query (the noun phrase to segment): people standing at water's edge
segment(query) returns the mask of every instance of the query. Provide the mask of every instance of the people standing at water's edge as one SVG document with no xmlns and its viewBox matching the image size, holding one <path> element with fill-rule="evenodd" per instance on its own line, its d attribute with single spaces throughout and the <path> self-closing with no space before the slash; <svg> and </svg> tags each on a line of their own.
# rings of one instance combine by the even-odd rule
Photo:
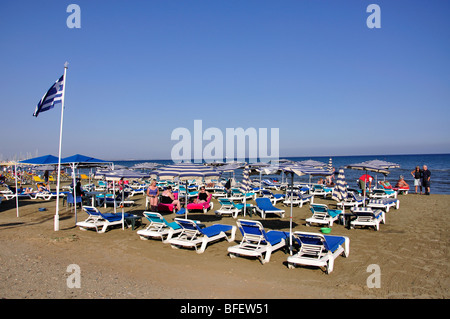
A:
<svg viewBox="0 0 450 319">
<path fill-rule="evenodd" d="M 424 189 L 425 193 L 425 195 L 430 195 L 430 186 L 431 172 L 428 170 L 427 165 L 423 165 L 422 180 L 422 185 Z"/>
<path fill-rule="evenodd" d="M 421 183 L 422 177 L 422 171 L 419 166 L 416 166 L 415 170 L 412 171 L 411 174 L 413 176 L 414 180 L 415 191 L 416 195 L 418 192 L 419 187 L 420 189 L 420 194 L 422 194 L 422 181 Z"/>
<path fill-rule="evenodd" d="M 153 211 L 157 211 L 158 201 L 159 193 L 159 189 L 156 185 L 156 181 L 154 180 L 153 180 L 147 190 L 147 196 L 149 197 L 150 207 L 151 207 L 150 210 Z"/>
</svg>

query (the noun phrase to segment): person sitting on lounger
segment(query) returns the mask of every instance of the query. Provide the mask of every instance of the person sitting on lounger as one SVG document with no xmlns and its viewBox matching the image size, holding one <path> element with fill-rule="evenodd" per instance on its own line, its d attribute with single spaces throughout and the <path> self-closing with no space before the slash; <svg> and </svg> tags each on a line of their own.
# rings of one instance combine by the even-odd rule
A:
<svg viewBox="0 0 450 319">
<path fill-rule="evenodd" d="M 392 189 L 392 188 L 391 184 L 387 181 L 380 181 L 380 183 L 379 181 L 380 185 L 382 185 L 384 189 Z"/>
<path fill-rule="evenodd" d="M 209 196 L 209 192 L 206 191 L 204 186 L 202 186 L 199 191 L 197 199 L 194 200 L 194 203 L 202 203 L 206 202 Z"/>
<path fill-rule="evenodd" d="M 401 175 L 396 185 L 394 186 L 397 188 L 409 188 L 409 186 L 404 179 L 405 178 Z"/>
<path fill-rule="evenodd" d="M 179 201 L 180 200 L 176 200 L 172 192 L 172 187 L 170 186 L 168 186 L 166 190 L 164 190 L 161 196 L 161 203 L 166 204 L 171 204 L 176 205 L 178 211 L 179 210 L 181 209 L 181 205 Z"/>
<path fill-rule="evenodd" d="M 19 187 L 18 192 L 18 193 L 27 194 L 31 194 L 33 192 L 32 189 L 33 188 L 26 188 L 28 187 L 22 188 L 24 187 Z"/>
</svg>

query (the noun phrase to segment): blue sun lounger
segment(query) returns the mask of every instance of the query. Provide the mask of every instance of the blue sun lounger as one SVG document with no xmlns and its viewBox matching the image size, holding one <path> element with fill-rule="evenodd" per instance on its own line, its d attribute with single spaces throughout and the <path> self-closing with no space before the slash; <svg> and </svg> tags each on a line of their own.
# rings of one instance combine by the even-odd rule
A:
<svg viewBox="0 0 450 319">
<path fill-rule="evenodd" d="M 342 236 L 338 236 L 324 235 L 316 233 L 300 232 L 298 231 L 293 233 L 293 237 L 300 246 L 299 250 L 294 256 L 289 256 L 287 260 L 288 264 L 288 268 L 293 268 L 298 265 L 303 266 L 309 266 L 324 267 L 327 274 L 331 273 L 334 268 L 334 262 L 337 257 L 341 255 L 348 258 L 349 252 L 349 247 L 350 241 L 348 237 Z"/>
<path fill-rule="evenodd" d="M 257 198 L 255 199 L 256 203 L 256 211 L 260 213 L 262 218 L 265 219 L 266 215 L 269 213 L 277 214 L 282 218 L 284 217 L 285 211 L 274 206 L 273 205 L 269 198 L 263 198 Z"/>
<path fill-rule="evenodd" d="M 236 226 L 217 224 L 203 228 L 201 228 L 195 221 L 187 219 L 175 218 L 175 221 L 181 226 L 182 230 L 177 237 L 174 237 L 166 242 L 171 244 L 172 248 L 186 247 L 189 248 L 195 248 L 196 252 L 200 254 L 204 252 L 208 243 L 219 240 L 225 239 L 229 242 L 234 241 L 236 230 Z M 230 232 L 230 236 L 226 235 Z"/>
<path fill-rule="evenodd" d="M 139 230 L 137 232 L 141 239 L 146 240 L 150 238 L 155 238 L 153 237 L 160 238 L 164 242 L 170 240 L 174 234 L 179 234 L 182 230 L 178 223 L 174 222 L 167 222 L 165 218 L 159 213 L 153 212 L 144 212 L 143 214 L 147 219 L 150 223 L 145 229 Z"/>
<path fill-rule="evenodd" d="M 238 219 L 237 224 L 238 227 L 243 236 L 241 242 L 237 245 L 228 248 L 229 257 L 244 256 L 255 257 L 259 258 L 262 264 L 269 262 L 272 252 L 286 246 L 289 236 L 289 232 L 277 231 L 273 230 L 266 232 L 260 221 L 255 221 Z"/>
<path fill-rule="evenodd" d="M 101 213 L 96 207 L 90 206 L 83 206 L 82 209 L 90 216 L 84 221 L 76 223 L 76 226 L 80 227 L 81 230 L 85 230 L 89 228 L 95 228 L 98 233 L 102 233 L 106 232 L 107 228 L 116 225 L 121 225 L 128 219 L 132 218 L 136 218 L 137 216 L 132 214 L 126 213 L 124 215 L 124 222 L 122 219 L 122 213 Z"/>
<path fill-rule="evenodd" d="M 356 207 L 351 211 L 356 217 L 356 219 L 350 222 L 350 228 L 354 228 L 355 226 L 359 226 L 374 227 L 378 232 L 380 223 L 385 223 L 385 212 L 380 209 L 374 210 L 369 207 Z"/>
</svg>

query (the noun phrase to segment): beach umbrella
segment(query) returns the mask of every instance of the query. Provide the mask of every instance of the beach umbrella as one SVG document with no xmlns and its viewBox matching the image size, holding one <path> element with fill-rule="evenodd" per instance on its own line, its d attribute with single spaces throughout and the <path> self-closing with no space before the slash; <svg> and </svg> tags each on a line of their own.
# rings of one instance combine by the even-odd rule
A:
<svg viewBox="0 0 450 319">
<path fill-rule="evenodd" d="M 339 173 L 336 180 L 336 185 L 333 191 L 332 198 L 338 202 L 340 202 L 346 199 L 348 195 L 347 190 L 347 184 L 345 180 L 345 178 L 344 169 L 340 168 Z"/>
<path fill-rule="evenodd" d="M 77 222 L 77 209 L 76 200 L 77 196 L 76 191 L 76 176 L 75 172 L 76 168 L 87 167 L 96 167 L 112 165 L 114 163 L 88 156 L 79 154 L 76 154 L 71 156 L 61 159 L 61 165 L 69 165 L 72 171 L 73 185 L 74 208 L 75 218 L 75 225 Z M 90 176 L 89 178 L 89 184 L 90 182 Z"/>
<path fill-rule="evenodd" d="M 307 167 L 300 165 L 295 162 L 291 162 L 293 163 L 288 163 L 280 165 L 280 170 L 281 170 L 287 175 L 289 174 L 291 177 L 291 190 L 290 194 L 291 198 L 290 203 L 291 201 L 290 214 L 290 237 L 289 235 L 290 243 L 290 254 L 292 255 L 292 233 L 293 211 L 293 184 L 294 174 L 301 176 L 306 175 L 303 170 L 311 169 L 311 167 Z"/>
<path fill-rule="evenodd" d="M 143 163 L 139 163 L 134 165 L 129 169 L 144 170 L 152 170 L 161 165 L 162 164 L 150 162 L 145 162 Z"/>
<path fill-rule="evenodd" d="M 166 165 L 157 169 L 156 173 L 159 179 L 166 180 L 174 180 L 176 177 L 180 180 L 186 180 L 199 178 L 209 180 L 220 177 L 220 172 L 213 168 L 213 167 L 200 164 L 186 163 L 178 163 L 180 164 Z"/>
<path fill-rule="evenodd" d="M 310 159 L 311 160 L 306 160 L 295 163 L 301 166 L 308 166 L 318 168 L 322 168 L 327 166 L 327 164 L 322 162 Z"/>
<path fill-rule="evenodd" d="M 371 172 L 380 173 L 386 175 L 390 174 L 389 173 L 388 168 L 385 167 L 387 166 L 379 166 L 379 164 L 375 163 L 372 161 L 366 161 L 366 162 L 351 164 L 345 166 L 345 168 L 359 170 L 364 170 L 366 176 L 369 171 Z M 363 205 L 365 206 L 366 191 L 364 191 L 363 194 L 364 200 Z M 366 180 L 367 178 L 362 179 L 364 180 L 364 181 L 366 185 Z M 364 189 L 366 188 L 364 184 Z"/>
<path fill-rule="evenodd" d="M 51 155 L 44 155 L 46 156 L 42 156 L 29 159 L 20 161 L 19 160 L 18 164 L 24 164 L 37 165 L 54 164 L 58 164 L 58 162 L 59 158 L 55 156 Z"/>
<path fill-rule="evenodd" d="M 134 171 L 135 170 L 125 169 L 121 169 L 117 170 L 114 170 L 107 172 L 104 173 L 105 179 L 108 180 L 114 181 L 123 180 L 124 178 L 129 179 L 135 179 L 144 178 L 149 176 L 149 174 L 142 173 Z M 120 205 L 122 206 L 122 229 L 124 229 L 124 205 Z M 122 187 L 122 201 L 124 201 L 124 184 Z M 114 196 L 114 208 L 116 208 L 115 199 L 115 193 Z"/>
<path fill-rule="evenodd" d="M 48 165 L 52 164 L 54 165 L 58 165 L 59 159 L 58 157 L 48 154 L 50 155 L 46 155 L 20 161 L 15 165 L 16 179 L 15 177 L 16 183 L 16 198 L 17 216 L 19 216 L 18 205 L 17 181 L 17 165 L 25 164 L 26 165 Z M 59 201 L 59 178 L 58 180 L 57 192 L 56 211 L 55 218 L 60 218 L 58 217 L 59 205 L 58 207 Z M 59 173 L 58 171 L 58 175 L 59 177 Z"/>
<path fill-rule="evenodd" d="M 248 164 L 246 164 L 243 171 L 243 179 L 241 183 L 241 188 L 244 193 L 244 217 L 246 213 L 246 204 L 247 192 L 249 191 L 250 187 L 249 172 L 249 168 Z"/>
<path fill-rule="evenodd" d="M 177 179 L 186 182 L 186 191 L 187 189 L 187 181 L 191 179 L 195 179 L 199 178 L 204 180 L 208 180 L 215 179 L 220 177 L 220 172 L 215 169 L 214 167 L 201 164 L 189 163 L 179 163 L 177 164 L 165 165 L 156 170 L 156 174 L 160 180 L 173 180 Z M 185 203 L 187 204 L 187 191 L 186 193 Z M 187 218 L 187 210 L 184 217 Z"/>
</svg>

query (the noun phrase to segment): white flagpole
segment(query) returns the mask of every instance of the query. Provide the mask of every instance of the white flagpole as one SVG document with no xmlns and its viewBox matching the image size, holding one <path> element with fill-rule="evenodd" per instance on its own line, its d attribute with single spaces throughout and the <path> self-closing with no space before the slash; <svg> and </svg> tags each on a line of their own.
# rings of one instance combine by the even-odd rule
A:
<svg viewBox="0 0 450 319">
<path fill-rule="evenodd" d="M 64 67 L 64 80 L 63 85 L 62 100 L 61 113 L 60 132 L 59 147 L 58 164 L 57 185 L 56 212 L 54 218 L 54 231 L 59 231 L 59 198 L 60 180 L 61 158 L 62 135 L 63 123 L 64 106 L 65 102 L 66 77 L 66 73 L 68 66 L 68 62 L 65 62 Z"/>
<path fill-rule="evenodd" d="M 17 164 L 15 161 L 14 165 L 15 177 L 15 184 L 16 192 L 15 196 L 16 202 L 16 216 L 19 217 L 19 210 L 18 193 L 18 185 L 17 181 L 18 177 L 17 172 Z"/>
</svg>

